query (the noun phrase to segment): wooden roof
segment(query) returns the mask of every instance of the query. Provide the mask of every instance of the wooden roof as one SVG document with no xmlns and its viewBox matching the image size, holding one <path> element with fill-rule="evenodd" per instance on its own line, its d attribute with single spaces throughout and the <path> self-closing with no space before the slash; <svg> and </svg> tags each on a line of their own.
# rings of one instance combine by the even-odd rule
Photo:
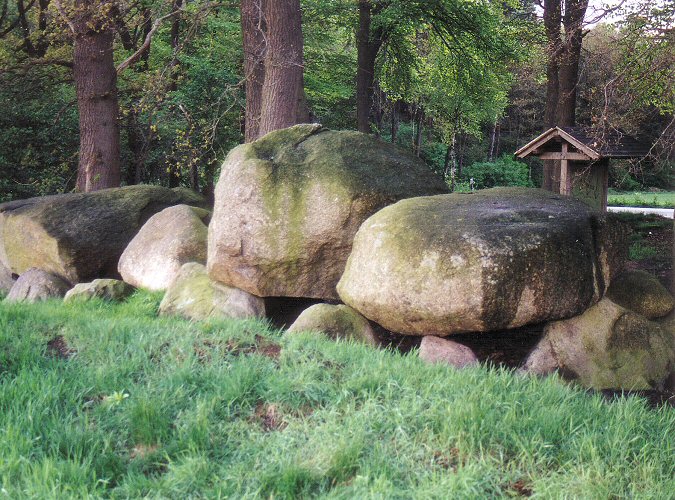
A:
<svg viewBox="0 0 675 500">
<path fill-rule="evenodd" d="M 555 141 L 564 140 L 592 160 L 597 160 L 603 158 L 636 158 L 646 156 L 649 151 L 649 146 L 620 131 L 614 130 L 601 132 L 588 127 L 553 127 L 516 151 L 516 156 L 522 158 L 532 155 L 536 156 L 544 149 L 546 144 Z"/>
</svg>

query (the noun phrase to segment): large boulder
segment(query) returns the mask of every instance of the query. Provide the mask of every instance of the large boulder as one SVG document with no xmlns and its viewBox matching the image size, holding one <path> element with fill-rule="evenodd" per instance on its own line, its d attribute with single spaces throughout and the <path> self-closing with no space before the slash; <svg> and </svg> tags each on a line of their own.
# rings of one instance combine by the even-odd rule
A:
<svg viewBox="0 0 675 500">
<path fill-rule="evenodd" d="M 79 301 L 87 301 L 94 298 L 98 298 L 110 301 L 120 301 L 131 295 L 136 288 L 120 280 L 112 279 L 96 279 L 89 283 L 82 283 L 78 284 L 67 292 L 64 298 L 64 302 Z"/>
<path fill-rule="evenodd" d="M 188 190 L 173 190 L 159 186 L 140 185 L 109 189 L 88 193 L 65 194 L 14 201 L 0 205 L 0 262 L 14 273 L 21 274 L 32 266 L 63 277 L 73 283 L 84 282 L 97 277 L 116 277 L 118 260 L 127 245 L 146 221 L 154 214 L 170 206 L 183 203 L 194 205 L 205 205 L 204 199 Z"/>
<path fill-rule="evenodd" d="M 257 141 L 234 148 L 224 162 L 216 189 L 214 213 L 209 229 L 208 258 L 209 275 L 216 280 L 263 297 L 279 296 L 336 299 L 335 285 L 342 273 L 357 229 L 366 218 L 383 207 L 404 198 L 447 192 L 446 184 L 420 160 L 404 150 L 365 134 L 349 131 L 331 131 L 315 125 L 300 125 L 270 133 Z"/>
<path fill-rule="evenodd" d="M 670 293 L 659 281 L 656 277 L 644 271 L 634 270 L 622 273 L 613 280 L 607 292 L 607 297 L 617 304 L 644 316 L 649 319 L 657 319 L 668 315 L 675 306 L 675 301 Z"/>
<path fill-rule="evenodd" d="M 49 273 L 43 270 L 35 268 L 31 268 L 22 274 L 16 281 L 9 292 L 5 300 L 8 302 L 28 302 L 30 303 L 53 298 L 62 298 L 67 292 L 70 289 L 71 285 L 60 277 Z"/>
<path fill-rule="evenodd" d="M 620 388 L 630 390 L 661 389 L 672 390 L 675 373 L 675 330 L 666 323 L 660 324 L 622 307 L 605 298 L 578 317 L 551 323 L 546 326 L 543 337 L 529 356 L 523 368 L 525 372 L 542 375 L 558 371 L 565 377 L 576 380 L 584 386 L 597 389 Z"/>
<path fill-rule="evenodd" d="M 166 290 L 182 265 L 189 262 L 206 263 L 207 227 L 210 217 L 210 212 L 200 208 L 183 205 L 177 205 L 165 209 L 151 217 L 132 240 L 121 255 L 118 266 L 118 270 L 124 281 L 134 286 L 152 290 Z"/>
<path fill-rule="evenodd" d="M 263 299 L 250 294 L 244 291 L 214 282 L 208 276 L 204 265 L 197 263 L 186 263 L 180 269 L 174 280 L 169 287 L 160 305 L 159 311 L 161 315 L 176 315 L 195 320 L 204 320 L 210 318 L 235 318 L 239 319 L 252 318 L 261 318 L 265 316 L 265 307 Z"/>
<path fill-rule="evenodd" d="M 367 319 L 348 306 L 342 305 L 316 304 L 303 311 L 287 331 L 291 333 L 312 331 L 321 333 L 332 339 L 349 339 L 375 346 L 381 345 L 380 339 Z"/>
<path fill-rule="evenodd" d="M 403 200 L 378 212 L 363 223 L 354 240 L 353 250 L 337 288 L 342 300 L 368 318 L 391 331 L 405 334 L 446 336 L 454 333 L 499 330 L 577 315 L 599 300 L 611 279 L 620 268 L 627 252 L 625 227 L 609 217 L 596 212 L 580 201 L 541 190 L 521 188 L 497 188 L 472 194 L 453 194 Z"/>
<path fill-rule="evenodd" d="M 6 295 L 12 287 L 16 281 L 16 280 L 10 270 L 8 269 L 0 262 L 0 295 Z"/>
</svg>

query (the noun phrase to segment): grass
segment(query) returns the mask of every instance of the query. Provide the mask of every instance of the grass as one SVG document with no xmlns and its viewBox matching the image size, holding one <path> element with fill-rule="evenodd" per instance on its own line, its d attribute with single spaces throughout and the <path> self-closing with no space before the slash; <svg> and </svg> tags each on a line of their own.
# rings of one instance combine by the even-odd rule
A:
<svg viewBox="0 0 675 500">
<path fill-rule="evenodd" d="M 200 498 L 238 497 L 291 498 L 314 496 L 332 498 L 490 498 L 529 495 L 551 498 L 669 498 L 675 489 L 672 470 L 675 453 L 675 409 L 664 407 L 650 410 L 642 399 L 631 397 L 609 402 L 556 380 L 522 377 L 505 370 L 483 367 L 461 370 L 423 364 L 415 357 L 344 342 L 336 343 L 310 334 L 285 337 L 265 323 L 250 321 L 189 322 L 155 317 L 159 297 L 139 292 L 122 305 L 95 302 L 79 304 L 0 305 L 0 480 L 7 498 Z"/>
<path fill-rule="evenodd" d="M 663 192 L 621 192 L 611 191 L 608 195 L 608 206 L 615 206 L 642 207 L 661 208 L 675 208 L 675 191 Z"/>
<path fill-rule="evenodd" d="M 655 258 L 658 260 L 663 261 L 663 265 L 669 268 L 672 266 L 672 236 L 666 236 L 672 233 L 673 223 L 671 219 L 653 215 L 625 213 L 617 213 L 612 216 L 618 219 L 629 225 L 632 231 L 629 249 L 629 259 L 632 261 L 642 261 Z"/>
</svg>

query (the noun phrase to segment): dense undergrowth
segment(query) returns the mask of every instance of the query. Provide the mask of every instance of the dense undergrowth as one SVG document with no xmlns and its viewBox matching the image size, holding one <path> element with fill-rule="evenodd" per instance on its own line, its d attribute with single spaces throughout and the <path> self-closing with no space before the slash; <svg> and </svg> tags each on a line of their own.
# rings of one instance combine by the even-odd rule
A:
<svg viewBox="0 0 675 500">
<path fill-rule="evenodd" d="M 156 317 L 158 296 L 139 292 L 126 303 L 117 305 L 95 302 L 76 304 L 0 305 L 0 479 L 7 498 L 127 497 L 263 497 L 286 498 L 314 495 L 335 498 L 481 498 L 524 495 L 587 498 L 668 498 L 675 489 L 672 470 L 675 453 L 675 410 L 666 406 L 650 410 L 643 400 L 632 397 L 609 402 L 551 378 L 541 380 L 487 367 L 458 371 L 447 367 L 423 365 L 416 357 L 349 343 L 336 343 L 311 334 L 286 337 L 263 322 L 225 321 L 198 323 Z"/>
</svg>

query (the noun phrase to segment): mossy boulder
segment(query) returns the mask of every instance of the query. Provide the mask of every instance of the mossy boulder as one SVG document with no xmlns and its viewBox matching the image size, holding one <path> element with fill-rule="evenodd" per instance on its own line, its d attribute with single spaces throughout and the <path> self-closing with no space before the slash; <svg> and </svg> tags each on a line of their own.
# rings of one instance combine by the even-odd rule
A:
<svg viewBox="0 0 675 500">
<path fill-rule="evenodd" d="M 402 334 L 444 336 L 456 333 L 509 329 L 528 324 L 575 316 L 599 300 L 611 278 L 620 268 L 627 249 L 624 227 L 610 217 L 596 212 L 580 201 L 541 190 L 522 188 L 496 188 L 472 194 L 454 194 L 406 199 L 383 209 L 364 222 L 354 239 L 353 250 L 337 288 L 342 301 L 388 330 Z"/>
<path fill-rule="evenodd" d="M 404 150 L 365 134 L 349 131 L 332 131 L 315 124 L 297 126 L 273 132 L 254 142 L 233 148 L 224 162 L 216 189 L 214 213 L 209 229 L 208 270 L 213 279 L 263 297 L 297 297 L 337 299 L 335 287 L 350 252 L 354 234 L 365 219 L 383 207 L 404 198 L 447 192 L 446 184 L 420 160 Z"/>
<path fill-rule="evenodd" d="M 64 302 L 79 301 L 87 301 L 94 298 L 99 298 L 110 301 L 121 301 L 131 295 L 136 288 L 120 280 L 112 279 L 96 279 L 91 282 L 78 284 L 67 292 L 64 298 Z"/>
<path fill-rule="evenodd" d="M 322 333 L 332 339 L 350 339 L 359 341 L 370 345 L 377 346 L 381 344 L 378 336 L 369 321 L 349 306 L 326 304 L 315 304 L 304 310 L 288 330 L 289 333 L 314 331 Z"/>
<path fill-rule="evenodd" d="M 60 277 L 36 268 L 32 268 L 25 271 L 16 281 L 10 290 L 5 300 L 8 302 L 35 302 L 55 298 L 63 298 L 72 285 Z"/>
<path fill-rule="evenodd" d="M 659 281 L 656 277 L 644 271 L 635 270 L 622 273 L 613 280 L 607 292 L 607 297 L 617 304 L 644 316 L 649 319 L 657 319 L 668 315 L 675 306 L 675 301 L 670 293 Z"/>
<path fill-rule="evenodd" d="M 73 283 L 84 282 L 101 277 L 117 277 L 117 265 L 120 256 L 128 244 L 145 222 L 154 214 L 168 207 L 186 202 L 207 204 L 199 195 L 183 190 L 173 190 L 159 186 L 140 185 L 109 189 L 88 193 L 65 194 L 14 201 L 0 205 L 0 261 L 14 273 L 21 274 L 32 266 L 60 276 Z M 200 203 L 194 198 L 201 198 Z"/>
<path fill-rule="evenodd" d="M 523 368 L 527 372 L 542 375 L 557 371 L 567 378 L 576 380 L 584 386 L 596 389 L 610 389 L 643 390 L 648 389 L 673 390 L 673 378 L 675 374 L 675 330 L 666 323 L 658 324 L 605 298 L 578 317 L 551 323 L 546 326 L 542 339 L 529 356 Z"/>
<path fill-rule="evenodd" d="M 184 205 L 177 205 L 165 209 L 150 218 L 131 241 L 122 254 L 119 261 L 118 270 L 124 281 L 134 286 L 152 290 L 166 290 L 180 269 L 182 265 L 189 262 L 206 263 L 206 252 L 208 231 L 207 227 L 210 217 L 210 211 L 201 208 Z"/>
<path fill-rule="evenodd" d="M 195 320 L 204 320 L 210 318 L 261 318 L 265 316 L 265 307 L 263 299 L 250 294 L 244 291 L 214 282 L 208 276 L 204 265 L 197 263 L 186 263 L 180 269 L 174 280 L 169 287 L 160 305 L 160 315 L 176 315 Z"/>
</svg>

